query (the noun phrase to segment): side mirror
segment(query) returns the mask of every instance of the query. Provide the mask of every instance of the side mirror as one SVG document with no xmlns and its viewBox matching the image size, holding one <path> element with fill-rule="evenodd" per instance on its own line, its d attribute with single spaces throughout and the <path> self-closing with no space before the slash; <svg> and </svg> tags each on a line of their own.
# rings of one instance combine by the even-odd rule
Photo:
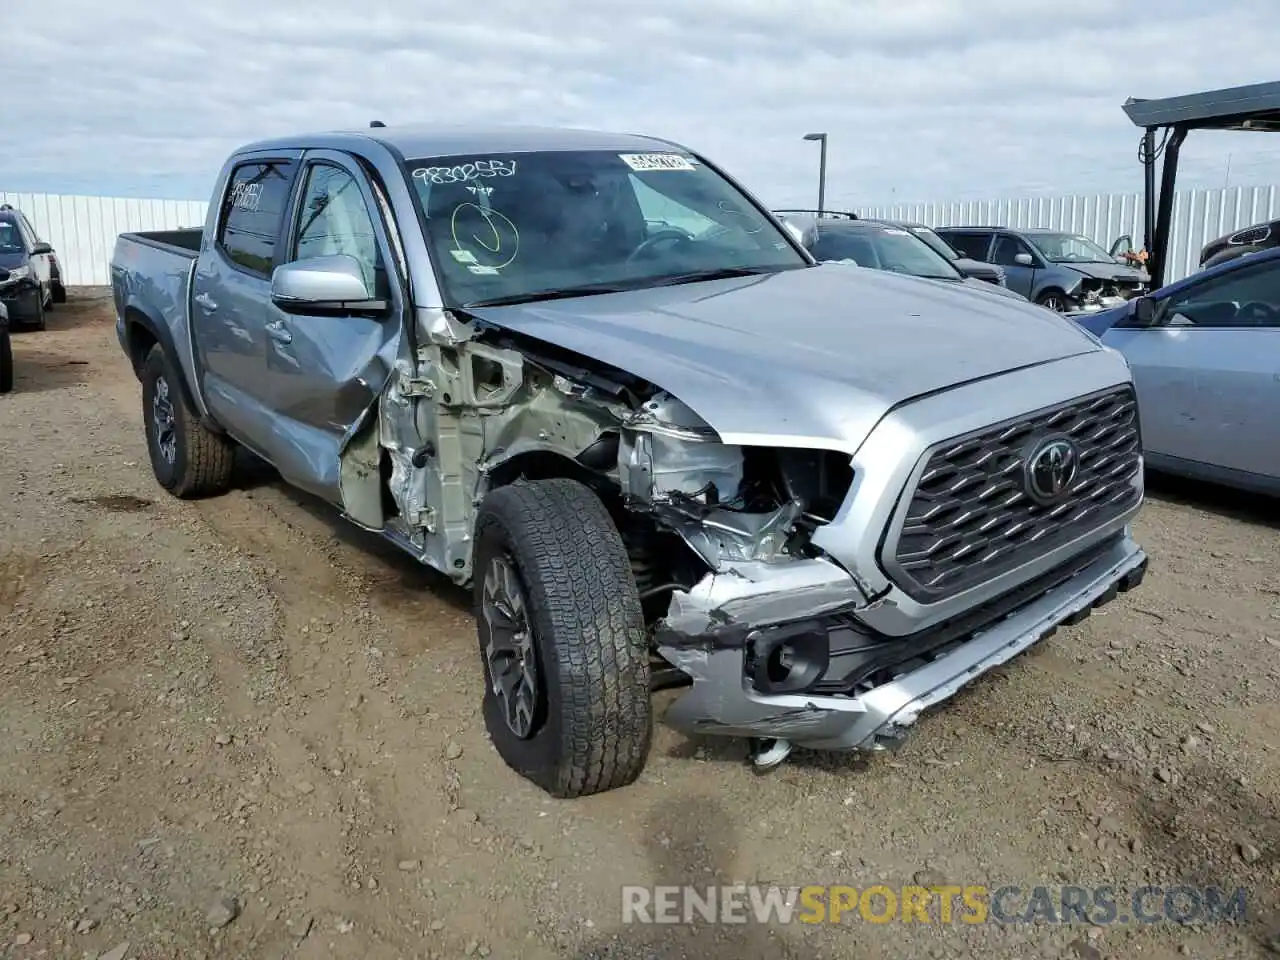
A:
<svg viewBox="0 0 1280 960">
<path fill-rule="evenodd" d="M 1025 252 L 1021 252 L 1014 255 L 1014 262 L 1019 265 L 1028 267 L 1032 266 L 1034 262 L 1031 254 Z"/>
<path fill-rule="evenodd" d="M 42 241 L 38 241 L 31 247 L 31 255 L 38 255 L 49 254 L 54 251 L 49 243 Z"/>
<path fill-rule="evenodd" d="M 280 265 L 273 270 L 271 281 L 271 300 L 280 308 L 287 311 L 378 311 L 386 308 L 386 302 L 374 299 L 368 288 L 358 261 L 347 255 L 330 255 L 300 260 Z"/>
<path fill-rule="evenodd" d="M 1137 299 L 1134 303 L 1132 310 L 1132 326 L 1145 328 L 1156 325 L 1159 313 L 1157 301 L 1145 296 Z"/>
</svg>

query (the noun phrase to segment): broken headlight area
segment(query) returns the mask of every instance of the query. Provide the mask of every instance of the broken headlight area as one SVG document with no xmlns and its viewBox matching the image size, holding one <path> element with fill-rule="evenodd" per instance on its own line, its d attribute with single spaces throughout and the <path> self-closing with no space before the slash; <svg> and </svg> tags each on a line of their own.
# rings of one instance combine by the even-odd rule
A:
<svg viewBox="0 0 1280 960">
<path fill-rule="evenodd" d="M 1096 278 L 1084 278 L 1076 289 L 1073 296 L 1080 307 L 1087 309 L 1099 309 L 1113 306 L 1146 292 L 1146 285 L 1136 280 L 1112 280 Z"/>
<path fill-rule="evenodd" d="M 618 450 L 619 481 L 625 504 L 631 509 L 650 513 L 664 527 L 678 534 L 712 571 L 722 570 L 726 564 L 777 560 L 814 555 L 808 541 L 814 527 L 834 519 L 854 479 L 848 456 L 837 452 L 746 447 L 726 444 L 687 407 L 665 393 L 648 401 L 623 427 Z"/>
</svg>

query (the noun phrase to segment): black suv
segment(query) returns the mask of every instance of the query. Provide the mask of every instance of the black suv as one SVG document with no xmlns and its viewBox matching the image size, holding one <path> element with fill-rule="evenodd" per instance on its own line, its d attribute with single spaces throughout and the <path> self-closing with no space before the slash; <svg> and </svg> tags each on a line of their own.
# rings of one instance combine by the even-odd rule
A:
<svg viewBox="0 0 1280 960">
<path fill-rule="evenodd" d="M 45 329 L 45 311 L 57 303 L 65 302 L 66 294 L 56 256 L 51 245 L 40 238 L 24 213 L 5 203 L 0 208 L 0 301 L 6 305 L 12 327 L 24 326 Z"/>
</svg>

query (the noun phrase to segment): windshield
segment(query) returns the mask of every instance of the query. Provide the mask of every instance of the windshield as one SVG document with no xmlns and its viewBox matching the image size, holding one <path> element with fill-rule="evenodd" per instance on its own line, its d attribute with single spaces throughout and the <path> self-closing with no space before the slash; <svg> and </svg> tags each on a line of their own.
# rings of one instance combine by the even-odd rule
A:
<svg viewBox="0 0 1280 960">
<path fill-rule="evenodd" d="M 496 301 L 509 302 L 581 293 L 628 289 L 721 276 L 774 272 L 809 265 L 773 222 L 725 179 L 691 156 L 679 153 L 630 154 L 605 151 L 549 151 L 415 160 L 408 164 L 413 194 L 421 209 L 446 304 L 459 305 Z"/>
<path fill-rule="evenodd" d="M 918 237 L 940 255 L 951 261 L 959 259 L 961 255 L 930 228 L 923 227 L 912 227 L 911 232 Z"/>
<path fill-rule="evenodd" d="M 896 228 L 857 228 L 822 229 L 810 248 L 818 260 L 839 261 L 850 260 L 861 266 L 935 279 L 962 280 L 962 276 L 951 263 L 922 240 L 908 231 Z"/>
<path fill-rule="evenodd" d="M 24 252 L 24 248 L 18 228 L 14 221 L 0 221 L 0 253 L 17 253 Z"/>
<path fill-rule="evenodd" d="M 1045 258 L 1052 262 L 1094 262 L 1111 263 L 1116 261 L 1108 252 L 1086 237 L 1062 233 L 1034 233 L 1026 236 Z"/>
</svg>

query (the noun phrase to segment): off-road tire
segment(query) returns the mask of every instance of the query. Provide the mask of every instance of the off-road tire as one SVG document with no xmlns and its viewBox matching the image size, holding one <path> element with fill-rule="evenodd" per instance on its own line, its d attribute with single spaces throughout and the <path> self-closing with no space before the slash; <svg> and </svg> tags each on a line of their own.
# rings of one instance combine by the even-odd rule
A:
<svg viewBox="0 0 1280 960">
<path fill-rule="evenodd" d="M 143 421 L 149 456 L 157 482 L 170 493 L 179 498 L 189 499 L 210 496 L 225 492 L 230 486 L 234 464 L 235 444 L 227 438 L 210 431 L 187 405 L 178 379 L 181 375 L 174 368 L 163 348 L 155 344 L 145 359 L 142 374 L 142 395 Z M 165 379 L 172 408 L 176 450 L 174 461 L 169 463 L 159 450 L 152 413 L 157 382 L 161 377 Z"/>
<path fill-rule="evenodd" d="M 7 328 L 0 328 L 0 394 L 10 393 L 14 386 L 14 363 L 11 339 Z"/>
<path fill-rule="evenodd" d="M 495 490 L 485 498 L 477 517 L 474 577 L 476 613 L 485 686 L 483 711 L 489 736 L 506 764 L 556 798 L 577 798 L 629 785 L 640 775 L 647 761 L 653 733 L 647 636 L 639 597 L 624 544 L 602 501 L 584 485 L 566 478 L 532 482 L 522 481 Z M 494 556 L 504 557 L 515 571 L 525 596 L 536 656 L 541 718 L 529 737 L 521 740 L 509 727 L 491 683 L 482 610 L 485 575 Z"/>
</svg>

